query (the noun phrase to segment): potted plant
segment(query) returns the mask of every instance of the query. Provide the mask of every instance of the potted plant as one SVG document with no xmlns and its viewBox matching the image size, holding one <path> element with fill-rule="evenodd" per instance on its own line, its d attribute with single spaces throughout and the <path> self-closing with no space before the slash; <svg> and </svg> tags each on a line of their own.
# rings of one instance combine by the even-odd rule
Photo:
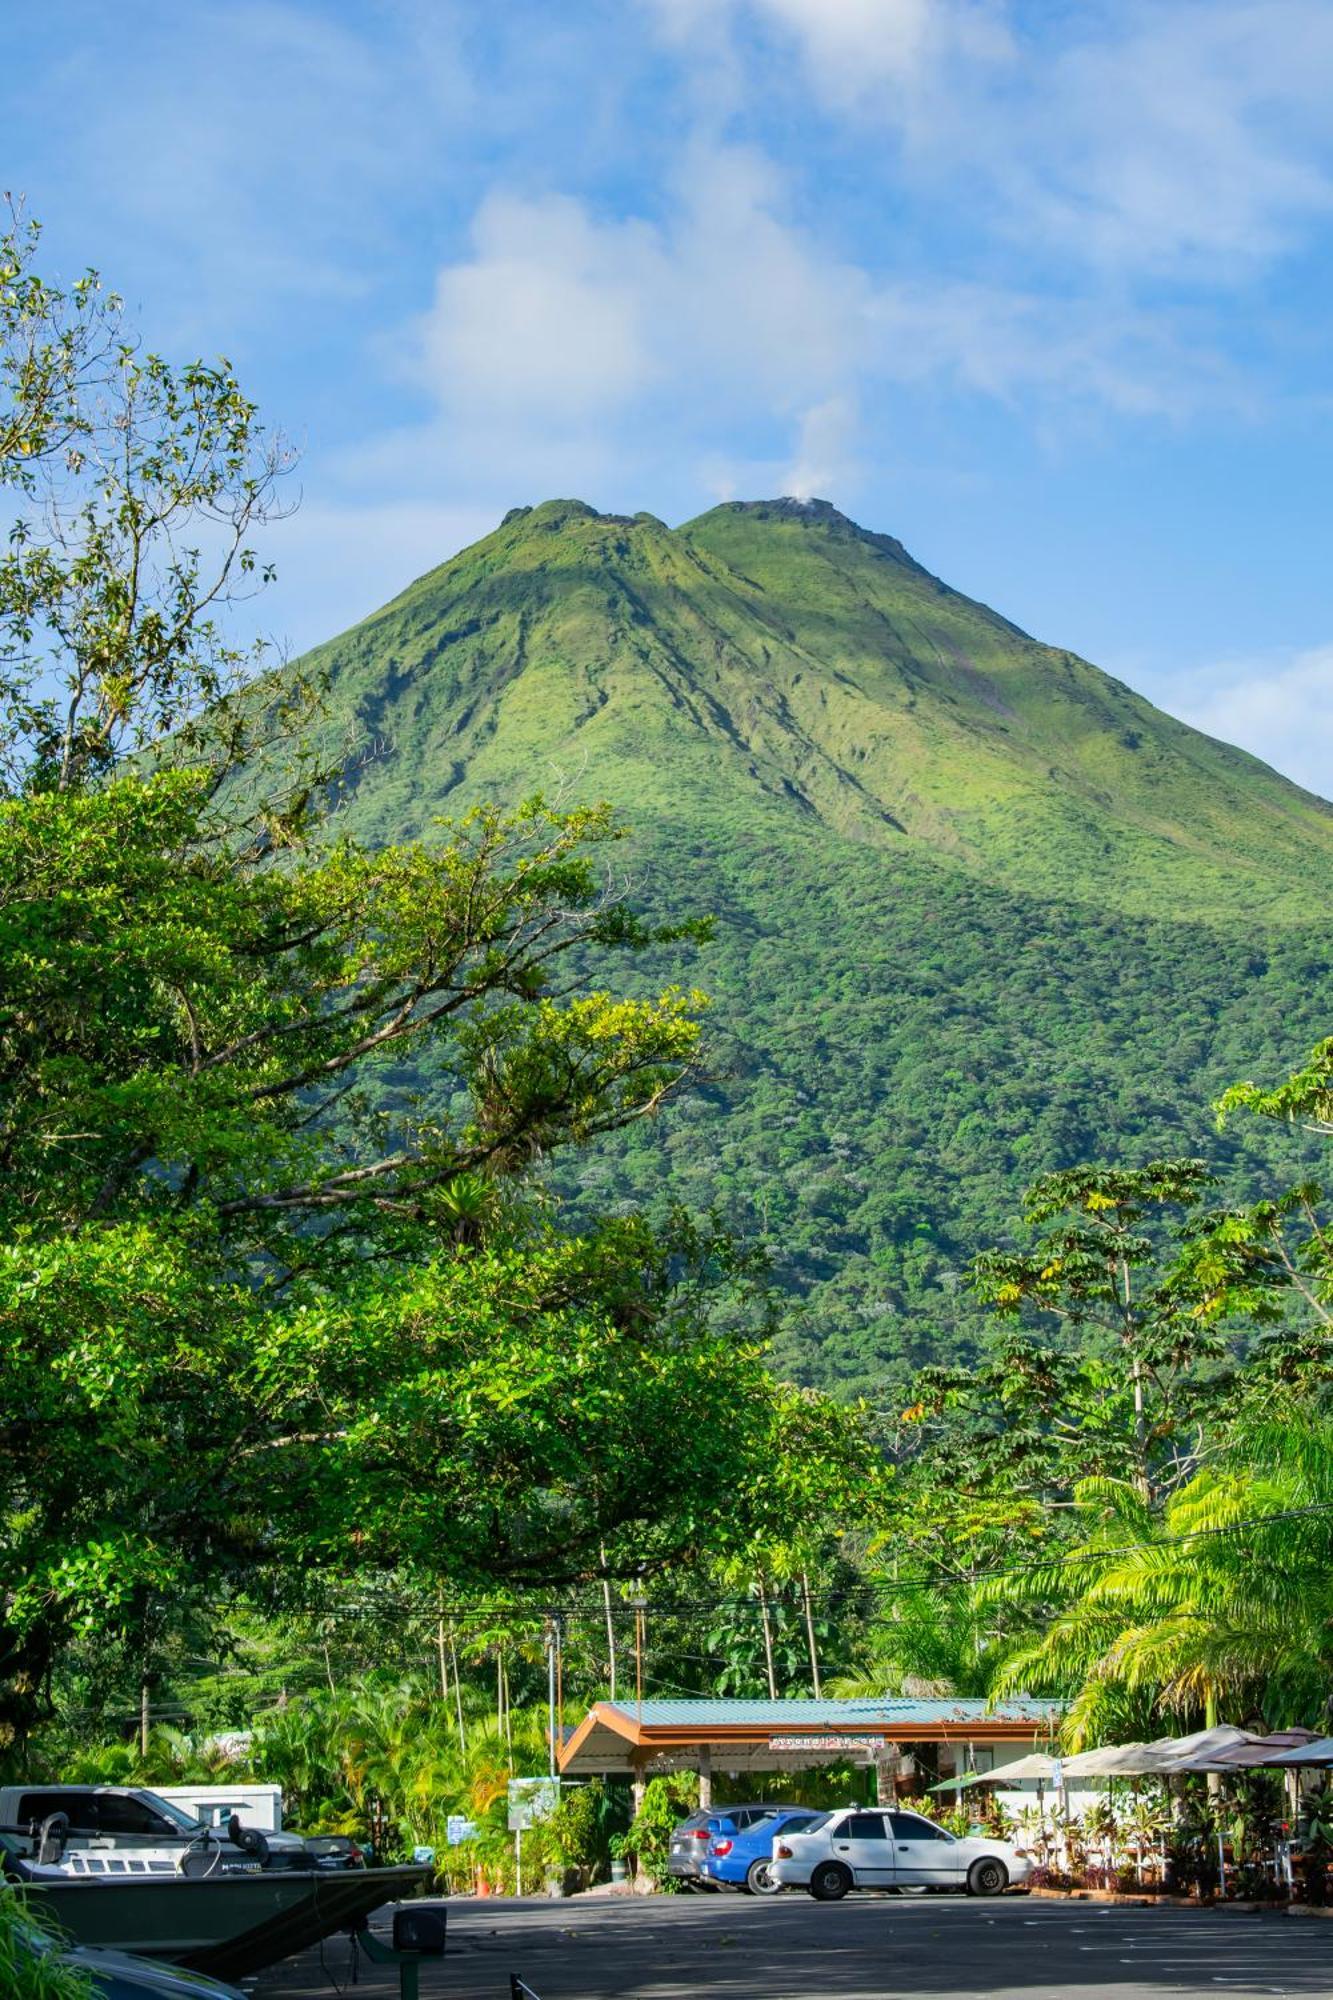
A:
<svg viewBox="0 0 1333 2000">
<path fill-rule="evenodd" d="M 629 1861 L 632 1854 L 627 1834 L 622 1833 L 612 1836 L 608 1844 L 609 1854 L 610 1878 L 613 1886 L 623 1885 L 627 1882 Z"/>
</svg>

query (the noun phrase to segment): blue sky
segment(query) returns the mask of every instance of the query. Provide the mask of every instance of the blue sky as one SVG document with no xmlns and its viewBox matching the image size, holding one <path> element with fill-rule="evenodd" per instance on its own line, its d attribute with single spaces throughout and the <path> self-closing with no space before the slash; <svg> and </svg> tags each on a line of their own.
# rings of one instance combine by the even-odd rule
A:
<svg viewBox="0 0 1333 2000">
<path fill-rule="evenodd" d="M 1333 795 L 1333 621 L 1328 543 L 1333 380 L 1333 6 L 1322 0 L 551 0 L 187 0 L 50 0 L 8 16 L 0 88 L 3 178 L 45 222 L 48 268 L 98 267 L 127 296 L 150 343 L 174 354 L 227 352 L 269 416 L 300 443 L 302 507 L 272 540 L 280 575 L 263 615 L 296 648 L 340 629 L 521 503 L 561 493 L 678 522 L 721 498 L 814 492 L 903 541 L 928 566 L 1045 638 L 1083 653 L 1176 711 Z"/>
</svg>

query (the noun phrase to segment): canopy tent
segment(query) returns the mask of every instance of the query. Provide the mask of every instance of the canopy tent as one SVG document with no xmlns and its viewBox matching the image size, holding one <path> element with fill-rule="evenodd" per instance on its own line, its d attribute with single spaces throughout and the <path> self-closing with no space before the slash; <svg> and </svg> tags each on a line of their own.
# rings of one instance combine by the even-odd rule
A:
<svg viewBox="0 0 1333 2000">
<path fill-rule="evenodd" d="M 1305 1744 L 1275 1753 L 1265 1761 L 1272 1766 L 1282 1768 L 1305 1767 L 1324 1767 L 1333 1765 L 1333 1736 L 1312 1737 Z"/>
<path fill-rule="evenodd" d="M 1257 1737 L 1248 1742 L 1222 1749 L 1211 1758 L 1205 1768 L 1211 1771 L 1264 1768 L 1280 1762 L 1291 1766 L 1307 1761 L 1306 1751 L 1322 1744 L 1333 1746 L 1333 1739 L 1321 1738 L 1313 1731 L 1299 1726 Z"/>
<path fill-rule="evenodd" d="M 1064 1761 L 1061 1776 L 1065 1780 L 1104 1776 L 1166 1775 L 1217 1768 L 1214 1760 L 1223 1753 L 1259 1741 L 1250 1733 L 1230 1725 L 1221 1725 L 1180 1738 L 1163 1738 L 1152 1742 L 1106 1747 L 1074 1756 Z"/>
</svg>

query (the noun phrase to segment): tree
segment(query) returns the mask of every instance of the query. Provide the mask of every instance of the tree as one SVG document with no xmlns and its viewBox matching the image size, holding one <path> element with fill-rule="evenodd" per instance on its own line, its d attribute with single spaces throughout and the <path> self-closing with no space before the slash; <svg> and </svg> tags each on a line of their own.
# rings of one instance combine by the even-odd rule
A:
<svg viewBox="0 0 1333 2000">
<path fill-rule="evenodd" d="M 13 785 L 76 789 L 113 771 L 130 754 L 170 738 L 175 761 L 206 763 L 216 772 L 254 751 L 266 727 L 282 737 L 308 691 L 299 680 L 272 689 L 263 704 L 241 696 L 260 654 L 230 643 L 218 619 L 224 609 L 268 580 L 251 538 L 280 509 L 276 495 L 293 456 L 283 440 L 265 432 L 228 363 L 195 361 L 178 369 L 141 348 L 124 324 L 120 301 L 90 272 L 67 291 L 46 283 L 34 270 L 40 232 L 11 210 L 9 226 L 0 233 L 0 487 L 13 490 L 20 505 L 0 565 L 0 767 Z"/>
<path fill-rule="evenodd" d="M 1327 1417 L 1292 1417 L 1280 1427 L 1241 1431 L 1224 1453 L 1179 1488 L 1156 1516 L 1128 1483 L 1090 1480 L 1079 1489 L 1080 1511 L 1093 1532 L 1058 1562 L 984 1582 L 977 1589 L 979 1604 L 1037 1604 L 1042 1629 L 1006 1658 L 995 1685 L 1000 1694 L 1023 1687 L 1073 1697 L 1070 1719 L 1077 1740 L 1097 1739 L 1134 1712 L 1143 1725 L 1162 1713 L 1259 1720 L 1270 1726 L 1323 1723 L 1333 1660 L 1333 1432 Z"/>
<path fill-rule="evenodd" d="M 985 1252 L 973 1265 L 973 1283 L 980 1297 L 1008 1320 L 1028 1312 L 1082 1343 L 1092 1340 L 1120 1376 L 1120 1401 L 1127 1394 L 1131 1414 L 1123 1452 L 1129 1475 L 1145 1500 L 1179 1475 L 1180 1458 L 1173 1390 L 1202 1355 L 1221 1346 L 1201 1324 L 1171 1265 L 1161 1269 L 1160 1223 L 1173 1213 L 1188 1215 L 1199 1204 L 1212 1178 L 1201 1160 L 1160 1161 L 1142 1169 L 1076 1168 L 1043 1177 L 1030 1189 L 1025 1204 L 1028 1221 L 1042 1231 L 1034 1250 Z"/>
<path fill-rule="evenodd" d="M 1318 1183 L 1307 1181 L 1249 1207 L 1195 1213 L 1180 1232 L 1172 1269 L 1152 1296 L 1164 1303 L 1163 1330 L 1184 1353 L 1196 1327 L 1213 1340 L 1227 1323 L 1249 1336 L 1244 1365 L 1223 1382 L 1192 1474 L 1164 1494 L 1133 1477 L 1084 1479 L 1075 1490 L 1079 1513 L 1092 1532 L 1057 1559 L 980 1583 L 975 1598 L 981 1607 L 1018 1606 L 1036 1614 L 1036 1630 L 1005 1660 L 998 1688 L 1033 1685 L 1074 1696 L 1074 1729 L 1086 1738 L 1133 1714 L 1145 1720 L 1158 1712 L 1255 1715 L 1274 1725 L 1296 1721 L 1323 1723 L 1332 1658 L 1333 1602 L 1329 1589 L 1333 1536 L 1329 1386 L 1333 1376 L 1333 1256 Z M 1302 1069 L 1274 1090 L 1244 1082 L 1224 1094 L 1221 1116 L 1243 1108 L 1329 1133 L 1333 1043 L 1325 1040 Z"/>
</svg>

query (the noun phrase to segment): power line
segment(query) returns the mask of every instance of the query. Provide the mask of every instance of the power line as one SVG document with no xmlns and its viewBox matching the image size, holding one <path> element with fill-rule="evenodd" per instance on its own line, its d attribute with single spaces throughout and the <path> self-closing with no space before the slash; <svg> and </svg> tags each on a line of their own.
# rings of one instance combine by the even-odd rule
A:
<svg viewBox="0 0 1333 2000">
<path fill-rule="evenodd" d="M 1266 1513 L 1210 1528 L 1199 1528 L 1162 1538 L 1122 1543 L 1102 1549 L 1071 1550 L 1035 1558 L 1028 1562 L 958 1572 L 939 1569 L 918 1576 L 849 1583 L 844 1589 L 811 1593 L 811 1603 L 836 1607 L 866 1596 L 887 1601 L 928 1591 L 970 1589 L 982 1583 L 1093 1563 L 1116 1561 L 1133 1554 L 1172 1548 L 1199 1541 L 1229 1539 L 1284 1522 L 1333 1514 L 1333 1501 Z M 500 1601 L 423 1606 L 410 1597 L 385 1597 L 372 1603 L 328 1606 L 295 1615 L 317 1620 L 382 1616 L 391 1611 L 436 1621 L 441 1616 L 457 1626 L 476 1631 L 491 1623 L 540 1625 L 554 1615 L 574 1621 L 605 1623 L 606 1605 L 579 1608 L 553 1598 L 533 1606 Z M 690 1617 L 712 1611 L 731 1610 L 763 1614 L 764 1604 L 755 1595 L 665 1600 L 648 1606 L 654 1620 Z M 632 1604 L 612 1605 L 612 1616 L 634 1617 Z M 769 1613 L 785 1600 L 770 1594 L 767 1601 Z M 211 1608 L 221 1611 L 229 1607 L 217 1603 Z"/>
</svg>

